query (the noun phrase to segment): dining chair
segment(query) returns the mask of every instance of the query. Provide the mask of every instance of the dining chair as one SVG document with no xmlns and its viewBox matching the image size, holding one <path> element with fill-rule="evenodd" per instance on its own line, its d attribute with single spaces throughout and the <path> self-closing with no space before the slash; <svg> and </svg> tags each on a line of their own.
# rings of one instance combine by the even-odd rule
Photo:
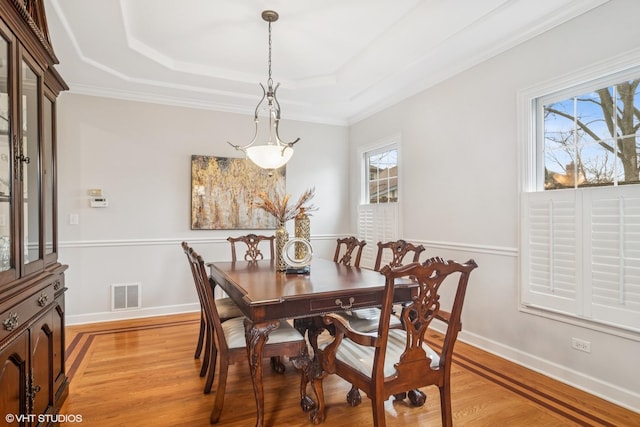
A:
<svg viewBox="0 0 640 427">
<path fill-rule="evenodd" d="M 238 258 L 236 251 L 236 243 L 243 243 L 247 246 L 243 257 L 244 261 L 256 261 L 264 259 L 266 258 L 260 249 L 260 245 L 264 246 L 268 243 L 268 259 L 274 259 L 274 244 L 275 236 L 257 235 L 253 233 L 236 237 L 228 237 L 227 239 L 231 246 L 231 250 L 232 262 L 236 262 Z M 271 359 L 271 367 L 275 372 L 284 373 L 286 369 L 284 364 L 279 356 L 273 356 Z"/>
<path fill-rule="evenodd" d="M 380 271 L 382 261 L 389 259 L 388 266 L 393 267 L 397 267 L 401 266 L 405 263 L 405 258 L 411 257 L 409 262 L 418 262 L 421 254 L 425 249 L 423 245 L 416 245 L 401 239 L 396 241 L 382 242 L 377 243 L 378 249 L 374 269 L 376 271 Z M 351 327 L 361 332 L 372 332 L 376 330 L 378 326 L 380 313 L 380 308 L 374 308 L 358 309 L 346 314 L 347 319 L 351 323 Z M 400 323 L 398 317 L 391 318 L 391 328 L 400 327 Z"/>
<path fill-rule="evenodd" d="M 382 242 L 377 243 L 378 250 L 374 267 L 374 271 L 379 271 L 383 260 L 389 260 L 387 265 L 391 267 L 398 267 L 403 265 L 405 258 L 410 257 L 410 262 L 417 262 L 421 254 L 425 249 L 423 245 L 416 245 L 401 239 L 396 241 Z M 378 327 L 382 310 L 376 307 L 369 308 L 359 309 L 340 313 L 349 323 L 354 330 L 365 333 L 375 332 Z M 347 402 L 352 406 L 356 406 L 361 403 L 361 396 L 357 387 L 353 384 L 347 395 Z M 390 328 L 394 329 L 402 326 L 399 317 L 391 315 L 390 320 Z M 421 396 L 413 401 L 418 405 L 423 404 L 427 397 L 419 391 L 417 391 L 411 395 Z"/>
<path fill-rule="evenodd" d="M 256 261 L 266 258 L 260 249 L 261 242 L 268 242 L 269 254 L 269 259 L 274 259 L 274 244 L 275 236 L 270 236 L 251 234 L 241 236 L 235 237 L 229 237 L 226 239 L 230 242 L 231 246 L 232 262 L 237 261 L 236 248 L 236 243 L 241 242 L 246 245 L 246 250 L 244 256 L 244 260 L 249 261 Z"/>
<path fill-rule="evenodd" d="M 418 262 L 421 254 L 425 249 L 423 245 L 416 245 L 401 239 L 396 241 L 382 242 L 377 242 L 378 250 L 374 267 L 374 271 L 380 271 L 383 259 L 388 259 L 387 254 L 390 254 L 391 260 L 384 264 L 392 267 L 397 267 L 402 265 L 405 263 L 405 259 L 409 254 L 413 254 L 410 262 Z"/>
<path fill-rule="evenodd" d="M 316 356 L 322 372 L 314 378 L 313 383 L 318 402 L 311 415 L 314 423 L 324 422 L 326 408 L 322 380 L 329 374 L 336 374 L 364 391 L 371 400 L 374 426 L 385 427 L 384 403 L 392 394 L 397 400 L 406 398 L 406 390 L 433 385 L 439 387 L 442 426 L 452 427 L 451 386 L 450 379 L 453 350 L 461 325 L 461 315 L 470 273 L 478 266 L 473 259 L 462 264 L 436 257 L 422 263 L 418 262 L 399 267 L 384 266 L 380 271 L 386 277 L 381 317 L 376 334 L 356 332 L 341 315 L 327 314 L 323 319 L 325 324 L 335 326 L 335 335 L 333 339 L 320 344 Z M 394 288 L 398 280 L 413 280 L 419 287 L 417 296 L 401 313 L 403 327 L 399 329 L 389 329 L 389 321 L 393 307 Z M 432 348 L 427 343 L 431 322 L 436 318 L 446 326 L 442 348 Z M 451 288 L 452 302 L 445 307 L 440 291 Z"/>
<path fill-rule="evenodd" d="M 204 261 L 195 251 L 189 250 L 188 256 L 199 287 L 205 301 L 204 307 L 207 320 L 214 330 L 215 346 L 210 341 L 211 361 L 206 382 L 210 389 L 213 382 L 216 362 L 219 354 L 220 363 L 218 375 L 218 385 L 215 392 L 216 396 L 210 418 L 210 422 L 214 424 L 218 422 L 221 416 L 224 402 L 229 365 L 239 362 L 249 363 L 245 337 L 247 318 L 239 317 L 222 322 L 215 303 L 215 299 Z M 263 357 L 270 357 L 274 355 L 306 358 L 308 353 L 305 339 L 299 332 L 283 320 L 278 327 L 270 333 L 268 339 L 263 348 Z"/>
<path fill-rule="evenodd" d="M 359 240 L 353 236 L 349 236 L 351 237 L 339 238 L 337 240 L 336 248 L 333 261 L 345 265 L 352 265 L 352 258 L 355 250 L 355 259 L 353 262 L 353 266 L 360 267 L 360 263 L 363 249 L 366 244 L 366 240 Z"/>
<path fill-rule="evenodd" d="M 193 250 L 186 242 L 182 242 L 181 245 L 184 252 L 187 256 L 194 281 L 200 304 L 200 326 L 195 354 L 194 358 L 199 359 L 202 353 L 203 345 L 205 350 L 200 371 L 201 378 L 206 375 L 210 362 L 211 355 L 210 348 L 215 343 L 211 341 L 213 331 L 212 326 L 207 321 L 205 314 L 205 299 L 200 288 L 193 265 L 190 260 L 190 254 Z M 215 302 L 221 321 L 225 321 L 232 318 L 242 316 L 243 314 L 234 302 L 229 298 L 217 298 Z M 210 388 L 205 387 L 204 393 L 210 393 Z"/>
</svg>

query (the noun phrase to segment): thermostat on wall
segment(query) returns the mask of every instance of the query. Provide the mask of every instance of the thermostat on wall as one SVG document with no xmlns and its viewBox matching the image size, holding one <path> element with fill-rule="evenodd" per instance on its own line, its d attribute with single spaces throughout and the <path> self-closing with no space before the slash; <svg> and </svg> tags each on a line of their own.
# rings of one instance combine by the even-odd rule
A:
<svg viewBox="0 0 640 427">
<path fill-rule="evenodd" d="M 90 201 L 90 206 L 94 208 L 101 208 L 108 207 L 108 199 L 104 197 L 92 197 Z"/>
</svg>

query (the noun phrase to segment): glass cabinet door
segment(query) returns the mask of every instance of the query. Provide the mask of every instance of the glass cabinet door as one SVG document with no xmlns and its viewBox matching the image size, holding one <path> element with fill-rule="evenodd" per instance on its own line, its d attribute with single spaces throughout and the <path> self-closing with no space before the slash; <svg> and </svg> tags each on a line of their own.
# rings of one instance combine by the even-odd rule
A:
<svg viewBox="0 0 640 427">
<path fill-rule="evenodd" d="M 43 118 L 44 122 L 43 133 L 43 160 L 44 186 L 43 190 L 44 194 L 44 225 L 45 259 L 56 251 L 54 244 L 54 237 L 53 233 L 55 229 L 54 204 L 54 194 L 55 184 L 54 180 L 53 135 L 54 129 L 53 124 L 54 104 L 52 100 L 44 96 L 43 111 Z"/>
<path fill-rule="evenodd" d="M 0 69 L 0 271 L 5 271 L 13 268 L 12 231 L 12 181 L 13 177 L 12 173 L 11 150 L 12 146 L 11 141 L 11 119 L 10 115 L 11 107 L 9 95 L 10 90 L 9 73 L 9 44 L 0 34 L 0 62 L 3 66 Z"/>
<path fill-rule="evenodd" d="M 22 152 L 20 157 L 22 172 L 23 219 L 24 223 L 23 234 L 23 261 L 25 265 L 35 261 L 41 259 L 40 236 L 40 218 L 39 163 L 40 155 L 39 132 L 39 109 L 38 105 L 39 91 L 39 77 L 23 59 L 22 65 L 21 82 L 22 144 Z"/>
</svg>

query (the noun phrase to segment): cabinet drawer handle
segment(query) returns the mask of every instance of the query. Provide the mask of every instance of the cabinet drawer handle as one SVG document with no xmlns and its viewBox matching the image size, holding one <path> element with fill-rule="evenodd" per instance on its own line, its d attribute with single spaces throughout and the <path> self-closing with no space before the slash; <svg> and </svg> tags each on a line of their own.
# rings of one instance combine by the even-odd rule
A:
<svg viewBox="0 0 640 427">
<path fill-rule="evenodd" d="M 17 313 L 10 313 L 8 318 L 4 320 L 3 324 L 6 331 L 13 331 L 18 325 L 18 319 L 19 317 Z"/>
<path fill-rule="evenodd" d="M 42 292 L 39 297 L 38 300 L 38 304 L 40 307 L 44 307 L 47 304 L 48 300 L 48 295 L 43 292 Z"/>
<path fill-rule="evenodd" d="M 60 289 L 61 285 L 61 284 L 60 280 L 56 280 L 54 283 L 54 291 L 56 291 Z"/>
<path fill-rule="evenodd" d="M 351 309 L 355 300 L 355 298 L 354 297 L 350 297 L 348 301 L 349 301 L 349 304 L 347 305 L 343 305 L 343 303 L 341 299 L 336 299 L 335 304 L 339 306 L 340 306 L 341 309 L 346 310 Z"/>
</svg>

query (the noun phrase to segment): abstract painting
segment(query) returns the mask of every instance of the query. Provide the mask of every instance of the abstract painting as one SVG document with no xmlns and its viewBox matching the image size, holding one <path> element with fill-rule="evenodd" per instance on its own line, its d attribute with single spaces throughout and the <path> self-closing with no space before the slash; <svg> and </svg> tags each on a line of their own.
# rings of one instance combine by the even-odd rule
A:
<svg viewBox="0 0 640 427">
<path fill-rule="evenodd" d="M 255 207 L 256 193 L 265 192 L 271 197 L 277 194 L 285 194 L 285 182 L 286 172 L 285 167 L 275 170 L 265 170 L 260 168 L 247 159 L 204 156 L 200 155 L 191 155 L 191 229 L 198 230 L 237 229 L 275 229 L 277 224 L 273 216 L 261 209 Z"/>
</svg>

